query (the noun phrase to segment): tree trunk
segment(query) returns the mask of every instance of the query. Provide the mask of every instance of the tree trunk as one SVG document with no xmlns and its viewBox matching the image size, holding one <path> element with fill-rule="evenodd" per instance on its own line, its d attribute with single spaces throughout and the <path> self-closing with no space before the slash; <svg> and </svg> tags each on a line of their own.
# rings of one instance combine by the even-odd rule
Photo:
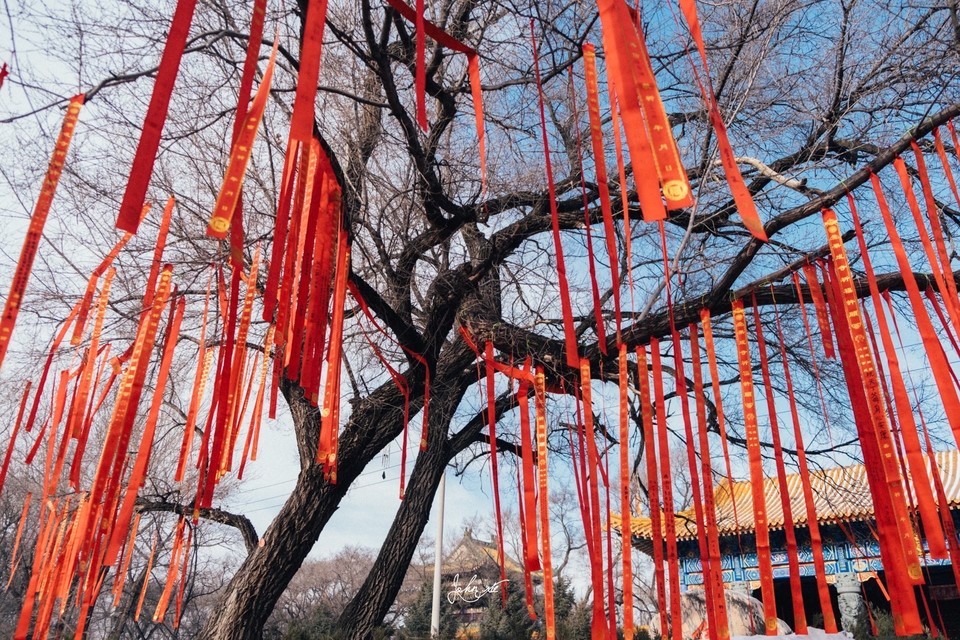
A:
<svg viewBox="0 0 960 640">
<path fill-rule="evenodd" d="M 438 486 L 448 462 L 447 447 L 445 442 L 420 453 L 410 481 L 407 492 L 374 565 L 360 589 L 339 617 L 338 628 L 347 640 L 365 640 L 371 637 L 373 629 L 382 622 L 394 601 L 401 587 L 420 538 L 427 523 Z"/>
<path fill-rule="evenodd" d="M 349 480 L 333 486 L 324 480 L 321 467 L 311 463 L 299 476 L 295 488 L 278 515 L 264 534 L 258 547 L 249 555 L 228 585 L 219 605 L 217 616 L 208 621 L 199 637 L 205 640 L 257 640 L 278 599 L 300 567 L 349 486 Z"/>
<path fill-rule="evenodd" d="M 250 553 L 226 587 L 219 604 L 217 615 L 208 620 L 198 638 L 205 640 L 257 640 L 278 599 L 290 582 L 353 482 L 370 460 L 400 433 L 403 424 L 402 399 L 392 382 L 383 385 L 357 405 L 341 437 L 337 485 L 332 485 L 324 478 L 321 467 L 313 462 L 319 430 L 318 412 L 307 404 L 298 388 L 285 387 L 284 392 L 294 417 L 302 468 L 293 491 L 260 540 L 259 546 Z"/>
<path fill-rule="evenodd" d="M 427 523 L 439 482 L 449 461 L 455 453 L 446 437 L 452 417 L 467 387 L 463 384 L 446 386 L 442 395 L 431 402 L 428 449 L 419 453 L 403 500 L 375 562 L 361 587 L 338 618 L 338 629 L 344 638 L 359 640 L 369 638 L 374 628 L 381 623 L 399 592 L 419 540 Z"/>
</svg>

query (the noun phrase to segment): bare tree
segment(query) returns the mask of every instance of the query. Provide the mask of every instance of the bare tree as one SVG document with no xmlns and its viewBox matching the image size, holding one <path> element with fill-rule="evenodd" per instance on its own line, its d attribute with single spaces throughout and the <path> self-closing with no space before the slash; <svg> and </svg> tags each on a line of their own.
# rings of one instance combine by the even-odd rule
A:
<svg viewBox="0 0 960 640">
<path fill-rule="evenodd" d="M 336 168 L 353 242 L 352 281 L 391 336 L 381 337 L 356 313 L 346 329 L 348 379 L 336 485 L 315 464 L 319 414 L 294 381 L 281 383 L 300 454 L 300 475 L 287 501 L 223 589 L 199 637 L 211 639 L 257 638 L 346 493 L 367 465 L 404 431 L 404 396 L 370 352 L 369 337 L 405 380 L 412 416 L 423 408 L 426 370 L 396 345 L 424 356 L 432 385 L 425 447 L 416 457 L 404 499 L 371 569 L 338 621 L 346 636 L 363 639 L 387 614 L 416 551 L 440 477 L 448 464 L 485 441 L 483 409 L 466 400 L 477 381 L 476 355 L 459 335 L 458 326 L 521 362 L 528 355 L 556 382 L 573 383 L 578 375 L 564 366 L 553 252 L 545 249 L 550 221 L 527 25 L 534 18 L 550 119 L 560 225 L 569 254 L 582 349 L 599 381 L 616 380 L 614 337 L 600 344 L 586 273 L 585 220 L 600 222 L 590 159 L 581 167 L 577 141 L 586 137 L 583 104 L 574 115 L 569 81 L 580 87 L 582 44 L 601 39 L 595 6 L 579 3 L 440 1 L 429 4 L 429 18 L 479 51 L 482 61 L 489 172 L 484 190 L 480 183 L 469 85 L 464 57 L 428 41 L 429 133 L 419 131 L 413 111 L 414 27 L 387 5 L 363 1 L 330 3 L 316 129 Z M 955 10 L 950 3 L 873 0 L 730 0 L 702 7 L 714 87 L 754 198 L 760 207 L 771 243 L 749 239 L 719 173 L 714 139 L 690 69 L 687 35 L 676 28 L 674 4 L 644 3 L 642 17 L 663 94 L 698 203 L 672 215 L 665 226 L 672 271 L 672 315 L 664 299 L 659 232 L 655 225 L 617 223 L 618 247 L 631 247 L 631 262 L 620 265 L 632 284 L 622 339 L 631 348 L 695 321 L 704 307 L 716 316 L 719 339 L 729 338 L 729 298 L 754 294 L 765 315 L 775 300 L 787 315 L 789 352 L 803 371 L 811 373 L 785 268 L 826 254 L 816 216 L 909 149 L 909 144 L 960 113 L 956 69 Z M 52 6 L 14 5 L 14 72 L 3 88 L 17 97 L 4 111 L 3 178 L 10 193 L 33 193 L 44 161 L 40 147 L 66 97 L 80 85 L 91 100 L 57 202 L 58 222 L 49 234 L 21 324 L 42 326 L 77 295 L 89 264 L 113 241 L 113 222 L 170 7 L 134 2 L 113 6 L 80 2 Z M 245 2 L 202 2 L 193 28 L 154 179 L 154 196 L 174 192 L 179 202 L 168 255 L 185 296 L 201 298 L 208 264 L 226 261 L 227 247 L 201 239 L 222 176 L 249 13 Z M 278 179 L 307 0 L 270 8 L 267 24 L 278 27 L 280 60 L 270 106 L 245 191 L 246 261 L 257 243 L 270 248 Z M 113 334 L 128 337 L 151 246 L 138 237 L 125 252 Z M 832 409 L 845 406 L 838 366 L 820 371 Z M 641 219 L 635 192 L 614 197 L 614 210 Z M 882 262 L 881 288 L 903 290 L 903 274 Z M 728 339 L 721 347 L 724 383 L 737 381 Z M 952 238 L 960 213 L 942 200 L 939 214 Z M 798 381 L 808 407 L 818 403 L 812 376 Z M 22 219 L 30 206 L 27 198 L 6 205 L 5 215 Z M 190 490 L 172 486 L 165 498 L 186 508 Z M 190 377 L 184 372 L 174 404 L 184 406 Z M 611 281 L 601 275 L 608 325 Z M 513 400 L 505 393 L 498 401 L 498 415 L 506 415 Z M 878 225 L 867 225 L 871 243 L 884 242 Z M 834 419 L 840 443 L 854 438 Z M 27 52 L 42 47 L 48 58 L 36 60 Z M 200 318 L 194 314 L 184 334 L 195 332 Z M 730 439 L 742 443 L 733 418 Z"/>
</svg>

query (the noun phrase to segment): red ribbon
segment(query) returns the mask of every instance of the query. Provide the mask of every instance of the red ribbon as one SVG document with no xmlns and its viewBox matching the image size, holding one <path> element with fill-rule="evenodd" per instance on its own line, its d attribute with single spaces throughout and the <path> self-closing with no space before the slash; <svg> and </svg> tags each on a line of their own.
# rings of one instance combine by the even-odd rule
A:
<svg viewBox="0 0 960 640">
<path fill-rule="evenodd" d="M 752 297 L 753 315 L 764 390 L 764 394 L 770 426 L 781 506 L 783 513 L 783 526 L 785 537 L 789 571 L 789 577 L 791 592 L 797 594 L 802 593 L 799 556 L 790 494 L 788 486 L 775 397 L 769 367 L 766 345 L 755 295 Z M 807 622 L 802 598 L 792 598 L 795 631 L 799 634 L 807 634 Z"/>
<path fill-rule="evenodd" d="M 158 69 L 154 87 L 145 117 L 141 136 L 133 159 L 131 171 L 122 201 L 116 225 L 119 229 L 136 234 L 140 223 L 140 213 L 144 203 L 160 143 L 161 135 L 168 112 L 170 100 L 189 33 L 197 0 L 178 0 Z"/>
<path fill-rule="evenodd" d="M 335 485 L 337 474 L 337 453 L 338 445 L 341 361 L 345 298 L 350 265 L 350 246 L 347 234 L 341 230 L 337 252 L 336 278 L 333 295 L 330 340 L 327 357 L 327 376 L 323 402 L 321 409 L 321 426 L 317 460 L 322 463 L 331 483 Z"/>
<path fill-rule="evenodd" d="M 478 138 L 478 151 L 480 158 L 480 168 L 482 191 L 486 191 L 486 159 L 484 125 L 483 104 L 478 52 L 452 36 L 432 22 L 424 18 L 422 7 L 419 0 L 417 9 L 412 8 L 401 0 L 387 0 L 389 5 L 407 20 L 414 23 L 417 30 L 418 41 L 423 41 L 421 34 L 428 36 L 442 46 L 464 54 L 467 58 L 468 66 L 468 74 L 471 86 L 471 93 L 474 104 L 476 133 Z"/>
<path fill-rule="evenodd" d="M 620 344 L 618 354 L 619 427 L 620 506 L 621 516 L 623 610 L 623 630 L 625 640 L 632 640 L 634 633 L 632 546 L 632 515 L 629 433 L 630 423 L 628 393 L 628 366 L 626 345 Z"/>
<path fill-rule="evenodd" d="M 576 141 L 584 218 L 584 226 L 586 233 L 586 243 L 588 268 L 591 284 L 597 340 L 601 353 L 605 356 L 607 355 L 606 336 L 602 305 L 596 273 L 596 261 L 593 246 L 593 239 L 589 198 L 587 193 L 581 139 L 578 127 L 576 134 Z M 571 67 L 569 79 L 570 95 L 572 107 L 572 115 L 575 122 L 579 122 L 579 116 L 577 112 L 573 71 Z M 612 264 L 616 264 L 616 252 L 607 255 Z M 608 240 L 613 239 L 611 219 L 611 226 L 607 236 Z M 615 283 L 611 288 L 616 289 Z"/>
<path fill-rule="evenodd" d="M 299 67 L 293 111 L 291 117 L 290 142 L 306 143 L 312 140 L 314 135 L 314 126 L 315 100 L 317 92 L 320 69 L 320 62 L 325 24 L 328 5 L 327 0 L 316 0 L 308 3 L 301 40 Z"/>
<path fill-rule="evenodd" d="M 684 427 L 684 435 L 687 443 L 686 450 L 691 489 L 694 506 L 695 521 L 698 533 L 697 538 L 703 573 L 707 624 L 710 629 L 716 629 L 717 597 L 723 597 L 723 591 L 717 592 L 714 573 L 721 570 L 719 563 L 715 566 L 710 555 L 708 538 L 710 537 L 704 511 L 704 502 L 701 498 L 700 474 L 696 462 L 697 454 L 684 367 L 681 337 L 675 326 L 671 332 L 674 354 L 676 395 L 681 404 L 681 411 Z M 712 480 L 705 476 L 704 480 L 708 483 Z M 701 457 L 709 454 L 701 451 Z"/>
<path fill-rule="evenodd" d="M 936 558 L 945 558 L 947 553 L 939 518 L 928 476 L 912 407 L 902 375 L 899 361 L 883 309 L 881 294 L 876 279 L 854 200 L 851 195 L 848 199 L 850 205 L 855 232 L 878 323 L 877 327 L 886 357 L 900 431 L 904 445 L 919 509 L 931 555 Z"/>
<path fill-rule="evenodd" d="M 766 635 L 777 635 L 777 620 L 776 603 L 774 595 L 768 520 L 764 492 L 764 478 L 761 455 L 757 413 L 756 406 L 757 402 L 754 387 L 747 324 L 742 300 L 735 300 L 732 306 L 740 375 L 740 382 L 744 416 L 746 444 L 749 461 L 751 489 L 761 590 L 764 613 Z"/>
<path fill-rule="evenodd" d="M 664 556 L 662 519 L 662 512 L 660 508 L 660 495 L 656 449 L 656 437 L 654 432 L 653 413 L 646 346 L 638 346 L 636 350 L 642 425 L 643 425 L 644 457 L 646 462 L 647 478 L 647 489 L 651 524 L 653 532 L 651 539 L 653 550 L 655 583 L 659 616 L 662 636 L 666 634 L 668 628 L 665 579 L 664 574 Z"/>
<path fill-rule="evenodd" d="M 653 383 L 655 398 L 656 420 L 656 434 L 658 445 L 658 457 L 664 515 L 667 568 L 669 573 L 669 607 L 671 618 L 671 637 L 675 640 L 680 640 L 682 636 L 682 625 L 680 607 L 679 564 L 676 537 L 676 518 L 674 504 L 671 465 L 667 426 L 667 420 L 662 367 L 659 349 L 659 342 L 653 338 L 650 343 Z"/>
<path fill-rule="evenodd" d="M 873 501 L 881 557 L 890 590 L 894 596 L 890 601 L 897 634 L 917 633 L 921 626 L 912 586 L 922 578 L 907 507 L 907 498 L 903 491 L 892 443 L 883 412 L 881 392 L 860 313 L 855 291 L 847 283 L 851 278 L 839 226 L 832 212 L 824 211 L 824 218 L 832 253 L 842 261 L 836 266 L 827 290 L 831 300 L 830 309 L 837 329 L 838 348 L 861 444 L 868 483 Z M 844 286 L 850 291 L 844 299 Z M 885 431 L 877 428 L 878 422 Z"/>
<path fill-rule="evenodd" d="M 836 275 L 833 284 L 836 308 L 831 308 L 836 326 L 845 328 L 838 331 L 844 368 L 864 455 L 864 461 L 874 503 L 882 557 L 891 590 L 896 596 L 891 603 L 896 631 L 915 633 L 921 626 L 912 587 L 923 580 L 917 553 L 913 529 L 907 509 L 907 497 L 896 461 L 892 437 L 885 416 L 881 389 L 863 323 L 855 290 L 850 285 L 852 278 L 837 220 L 832 211 L 824 210 L 823 215 Z M 896 249 L 896 243 L 891 235 L 891 241 Z"/>
<path fill-rule="evenodd" d="M 706 403 L 697 323 L 691 323 L 689 327 L 694 386 L 703 483 L 704 499 L 703 509 L 706 526 L 707 553 L 710 569 L 709 576 L 705 573 L 705 580 L 711 580 L 713 595 L 714 622 L 711 626 L 711 637 L 720 640 L 728 640 L 730 636 L 723 579 L 713 482 L 713 474 L 708 436 Z"/>
<path fill-rule="evenodd" d="M 774 303 L 778 342 L 780 349 L 787 398 L 789 402 L 799 471 L 813 558 L 818 591 L 818 597 L 824 621 L 824 628 L 827 633 L 837 633 L 837 628 L 829 588 L 826 579 L 825 564 L 818 517 L 816 512 L 814 499 L 803 441 L 802 432 L 786 350 L 786 342 L 781 325 L 779 312 Z M 802 305 L 802 300 L 797 303 Z"/>
<path fill-rule="evenodd" d="M 619 343 L 622 319 L 621 314 L 619 260 L 610 197 L 600 110 L 595 49 L 592 44 L 585 44 L 583 48 L 585 67 L 585 79 L 593 156 L 602 215 L 605 231 L 606 247 L 611 271 L 611 287 L 614 303 L 617 337 Z M 627 218 L 625 222 L 626 247 L 630 246 L 629 223 Z M 628 217 L 627 200 L 623 199 L 624 211 Z M 632 264 L 628 258 L 627 265 Z"/>
<path fill-rule="evenodd" d="M 680 0 L 680 7 L 699 52 L 706 82 L 701 81 L 694 65 L 694 73 L 697 84 L 708 107 L 709 119 L 716 135 L 721 163 L 736 206 L 744 224 L 754 237 L 765 242 L 768 238 L 756 208 L 752 195 L 747 187 L 737 164 L 719 106 L 711 84 L 705 46 L 694 0 Z"/>
<path fill-rule="evenodd" d="M 17 436 L 20 430 L 27 402 L 32 385 L 32 380 L 28 380 L 25 386 L 17 416 L 4 459 L 0 471 L 0 490 L 2 490 L 14 449 Z"/>
<path fill-rule="evenodd" d="M 643 213 L 646 220 L 662 220 L 665 216 L 664 206 L 659 201 L 658 177 L 668 211 L 693 205 L 690 188 L 658 89 L 640 25 L 634 21 L 626 4 L 617 0 L 604 0 L 598 3 L 610 78 L 614 85 L 625 128 Z M 648 172 L 640 169 L 643 162 L 649 162 L 653 170 Z"/>
<path fill-rule="evenodd" d="M 486 381 L 487 419 L 488 434 L 491 460 L 491 474 L 497 534 L 497 561 L 499 566 L 501 583 L 504 584 L 507 579 L 506 574 L 502 516 L 499 485 L 496 426 L 497 419 L 495 385 L 495 375 L 492 363 L 494 359 L 494 347 L 492 342 L 488 341 L 485 345 Z M 501 598 L 504 605 L 506 604 L 506 590 L 501 588 Z"/>
<path fill-rule="evenodd" d="M 546 123 L 544 100 L 539 67 L 539 60 L 534 28 L 534 22 L 532 18 L 530 22 L 534 68 L 537 87 L 542 136 L 543 140 L 545 166 L 554 245 L 556 255 L 558 276 L 558 285 L 561 301 L 567 365 L 574 368 L 579 367 L 579 359 L 577 339 L 574 324 L 559 224 L 559 217 Z"/>
<path fill-rule="evenodd" d="M 960 445 L 960 400 L 951 379 L 951 368 L 924 304 L 903 244 L 895 226 L 879 180 L 876 175 L 870 174 L 874 191 L 890 242 L 894 252 L 915 317 L 916 323 L 930 364 L 934 379 L 944 405 L 946 416 L 956 440 Z"/>
<path fill-rule="evenodd" d="M 732 496 L 733 476 L 725 425 L 725 419 L 723 408 L 720 378 L 715 346 L 712 329 L 711 316 L 708 309 L 701 309 L 700 314 L 700 320 L 704 335 L 705 349 L 707 354 L 714 404 L 717 414 L 717 422 L 722 454 L 724 459 L 726 478 L 728 485 L 728 490 L 731 494 L 731 504 L 733 508 L 734 522 L 735 526 L 739 531 L 739 518 L 737 510 L 736 501 Z"/>
</svg>

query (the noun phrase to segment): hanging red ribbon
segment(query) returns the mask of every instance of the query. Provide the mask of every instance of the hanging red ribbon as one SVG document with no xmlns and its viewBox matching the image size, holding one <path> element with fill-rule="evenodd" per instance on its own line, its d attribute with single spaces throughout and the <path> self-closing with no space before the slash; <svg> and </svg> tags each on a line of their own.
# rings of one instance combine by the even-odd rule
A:
<svg viewBox="0 0 960 640">
<path fill-rule="evenodd" d="M 415 89 L 417 101 L 416 109 L 417 121 L 422 131 L 428 131 L 428 123 L 426 107 L 426 71 L 425 48 L 426 41 L 425 24 L 425 0 L 416 0 L 416 8 L 415 29 L 416 33 L 415 52 Z"/>
<path fill-rule="evenodd" d="M 626 4 L 617 0 L 604 0 L 598 3 L 610 78 L 614 85 L 624 124 L 645 220 L 662 220 L 665 216 L 664 206 L 659 201 L 657 180 L 662 188 L 667 211 L 683 208 L 693 205 L 689 182 L 682 164 L 655 78 L 640 26 L 632 18 Z M 649 162 L 654 171 L 641 170 L 641 163 Z"/>
<path fill-rule="evenodd" d="M 703 328 L 705 348 L 707 354 L 714 405 L 716 409 L 718 433 L 720 440 L 722 453 L 725 465 L 727 488 L 731 495 L 730 501 L 733 508 L 734 524 L 738 531 L 740 527 L 737 503 L 732 494 L 734 484 L 727 436 L 725 424 L 726 422 L 723 410 L 720 376 L 712 328 L 711 315 L 708 309 L 700 309 L 700 321 Z"/>
<path fill-rule="evenodd" d="M 467 58 L 471 93 L 474 104 L 476 133 L 478 140 L 478 148 L 480 166 L 481 190 L 486 192 L 486 159 L 482 91 L 478 52 L 452 36 L 423 16 L 422 7 L 419 3 L 417 9 L 412 8 L 401 0 L 387 0 L 388 4 L 407 20 L 414 23 L 417 30 L 418 40 L 422 41 L 421 33 L 426 35 L 442 46 L 464 54 Z"/>
<path fill-rule="evenodd" d="M 493 366 L 494 356 L 494 347 L 492 342 L 486 341 L 484 357 L 486 365 L 486 377 L 487 423 L 490 453 L 492 486 L 497 534 L 497 560 L 499 567 L 501 581 L 507 581 L 501 506 L 499 484 L 499 473 L 498 469 L 496 425 L 497 419 L 495 385 L 495 375 Z M 501 596 L 504 606 L 506 603 L 506 589 L 501 589 Z"/>
<path fill-rule="evenodd" d="M 178 0 L 158 69 L 152 95 L 145 117 L 142 131 L 133 160 L 130 174 L 121 204 L 116 225 L 119 229 L 136 234 L 140 223 L 140 213 L 144 203 L 160 143 L 162 131 L 167 117 L 170 100 L 189 33 L 197 0 Z"/>
<path fill-rule="evenodd" d="M 301 39 L 301 47 L 294 105 L 291 117 L 290 142 L 307 143 L 313 139 L 315 122 L 314 123 L 315 103 L 318 86 L 323 38 L 328 4 L 327 0 L 316 0 L 308 3 Z"/>
<path fill-rule="evenodd" d="M 703 577 L 707 625 L 711 629 L 716 629 L 717 599 L 722 597 L 722 591 L 718 594 L 715 589 L 714 573 L 721 570 L 719 565 L 714 565 L 710 555 L 707 528 L 701 490 L 700 475 L 696 462 L 697 454 L 688 394 L 681 339 L 673 321 L 671 305 L 670 312 L 672 329 L 671 333 L 674 355 L 674 368 L 675 390 L 677 398 L 680 402 L 686 445 L 687 460 L 697 533 L 697 538 Z M 704 478 L 709 483 L 711 479 Z"/>
<path fill-rule="evenodd" d="M 835 213 L 824 209 L 823 219 L 834 264 L 835 280 L 833 284 L 837 307 L 832 309 L 835 325 L 847 327 L 838 331 L 844 368 L 864 455 L 864 460 L 875 508 L 882 558 L 891 589 L 896 596 L 891 604 L 894 610 L 894 622 L 898 632 L 916 633 L 921 627 L 915 600 L 912 596 L 912 585 L 923 582 L 912 525 L 907 508 L 907 499 L 883 405 L 882 392 L 861 316 L 855 290 L 850 285 L 852 277 Z M 896 246 L 891 234 L 891 242 Z"/>
<path fill-rule="evenodd" d="M 142 485 L 146 480 L 146 474 L 152 451 L 159 413 L 164 399 L 164 392 L 172 363 L 173 355 L 178 339 L 185 308 L 185 298 L 181 297 L 174 308 L 172 318 L 168 322 L 161 360 L 157 375 L 154 394 L 144 427 L 134 464 L 127 482 L 127 487 L 124 493 L 119 514 L 113 525 L 113 535 L 105 556 L 105 565 L 111 565 L 115 562 L 134 511 L 137 494 Z"/>
<path fill-rule="evenodd" d="M 185 521 L 185 517 L 181 516 L 178 521 L 174 534 L 174 540 L 172 548 L 164 586 L 152 617 L 153 623 L 158 623 L 162 622 L 167 612 L 174 585 L 177 577 L 179 566 L 180 556 L 183 550 Z"/>
<path fill-rule="evenodd" d="M 561 301 L 567 366 L 575 368 L 579 367 L 579 359 L 577 339 L 573 316 L 559 224 L 559 217 L 546 122 L 544 98 L 539 67 L 539 59 L 534 27 L 534 21 L 531 17 L 530 23 L 535 77 L 538 90 L 538 98 L 542 136 L 544 149 L 544 158 L 553 235 L 554 249 L 556 254 L 559 292 Z"/>
<path fill-rule="evenodd" d="M 594 593 L 593 602 L 592 632 L 594 638 L 607 636 L 609 631 L 604 610 L 605 591 L 603 575 L 603 557 L 601 541 L 600 501 L 598 475 L 600 468 L 600 460 L 596 442 L 593 414 L 591 379 L 591 371 L 589 359 L 580 359 L 580 392 L 582 399 L 582 434 L 584 441 L 582 448 L 586 453 L 586 474 L 583 478 L 588 492 L 588 518 L 583 525 L 592 529 L 587 543 L 591 548 L 591 568 Z"/>
<path fill-rule="evenodd" d="M 668 626 L 666 599 L 666 587 L 664 575 L 664 555 L 662 517 L 656 450 L 656 437 L 654 431 L 653 413 L 646 346 L 638 346 L 636 350 L 642 425 L 643 426 L 644 457 L 646 462 L 647 480 L 647 490 L 651 524 L 653 533 L 651 540 L 653 551 L 655 586 L 662 636 L 667 633 Z"/>
<path fill-rule="evenodd" d="M 944 233 L 940 219 L 939 208 L 934 197 L 923 154 L 918 144 L 914 140 L 910 145 L 916 159 L 917 173 L 919 178 L 936 249 L 936 256 L 940 264 L 940 269 L 947 288 L 941 294 L 950 298 L 950 305 L 957 309 L 960 305 L 956 283 L 951 274 L 952 270 L 949 254 L 947 250 Z M 926 231 L 919 228 L 921 232 Z M 948 174 L 948 178 L 953 177 Z"/>
<path fill-rule="evenodd" d="M 324 466 L 324 470 L 332 483 L 336 484 L 338 458 L 337 460 L 339 421 L 340 384 L 344 312 L 346 288 L 350 267 L 350 246 L 346 232 L 341 231 L 337 251 L 336 280 L 334 288 L 330 336 L 327 359 L 327 376 L 321 415 L 321 427 L 317 458 Z"/>
<path fill-rule="evenodd" d="M 960 312 L 955 303 L 955 298 L 950 287 L 945 281 L 945 274 L 925 226 L 906 166 L 902 158 L 895 158 L 894 164 L 910 210 L 918 230 L 920 240 L 938 288 L 942 292 L 947 312 L 956 330 L 960 332 Z M 936 203 L 927 203 L 931 207 L 931 221 L 936 220 L 939 229 Z M 949 257 L 943 255 L 944 265 L 949 265 Z M 932 192 L 928 198 L 933 199 Z M 925 189 L 929 189 L 928 183 Z M 945 248 L 942 253 L 946 254 Z"/>
<path fill-rule="evenodd" d="M 790 493 L 788 486 L 775 397 L 770 372 L 765 340 L 755 294 L 752 298 L 754 324 L 764 390 L 764 395 L 771 434 L 783 520 L 789 571 L 789 577 L 791 592 L 797 594 L 802 593 L 799 556 Z M 792 599 L 795 632 L 799 634 L 807 634 L 806 615 L 802 598 L 798 597 Z"/>
<path fill-rule="evenodd" d="M 707 556 L 710 568 L 709 576 L 705 573 L 704 578 L 712 581 L 714 621 L 710 631 L 711 637 L 720 640 L 728 640 L 730 635 L 721 560 L 711 457 L 708 436 L 706 403 L 697 323 L 691 323 L 689 327 L 695 398 L 703 484 L 705 531 L 707 542 Z"/>
<path fill-rule="evenodd" d="M 521 379 L 517 395 L 520 414 L 522 485 L 523 486 L 522 499 L 524 510 L 524 525 L 526 554 L 524 558 L 526 572 L 540 571 L 541 567 L 540 559 L 537 552 L 537 509 L 536 488 L 534 474 L 534 460 L 533 449 L 535 436 L 531 439 L 531 427 L 529 413 L 529 389 L 532 383 Z M 530 358 L 524 364 L 524 370 L 532 375 Z"/>
<path fill-rule="evenodd" d="M 823 293 L 816 272 L 816 268 L 811 264 L 808 263 L 803 265 L 802 269 L 809 289 L 816 313 L 816 319 L 820 330 L 825 356 L 829 359 L 835 359 L 836 355 L 834 349 L 830 324 Z"/>
<path fill-rule="evenodd" d="M 894 596 L 890 602 L 897 634 L 916 633 L 922 628 L 912 586 L 922 578 L 913 534 L 892 441 L 885 419 L 882 396 L 855 291 L 848 283 L 852 280 L 837 220 L 831 211 L 824 211 L 824 218 L 832 253 L 840 258 L 842 267 L 836 265 L 826 286 L 837 337 L 841 363 L 862 448 L 864 463 L 873 504 L 881 557 L 889 589 Z M 877 428 L 878 422 L 885 431 Z"/>
<path fill-rule="evenodd" d="M 934 128 L 933 133 L 935 143 L 936 151 L 944 173 L 958 206 L 960 206 L 960 194 L 951 168 L 947 156 L 945 148 L 940 135 L 939 128 Z"/>
<path fill-rule="evenodd" d="M 591 134 L 591 140 L 598 190 L 605 233 L 606 245 L 611 275 L 611 289 L 614 303 L 617 337 L 619 343 L 622 319 L 621 314 L 619 260 L 610 197 L 600 110 L 595 48 L 590 44 L 585 44 L 583 48 L 588 111 Z M 629 248 L 629 227 L 627 223 L 625 236 L 627 240 L 625 244 Z M 624 212 L 628 210 L 627 201 L 624 199 Z M 629 259 L 627 263 L 629 269 L 630 264 Z"/>
<path fill-rule="evenodd" d="M 17 437 L 21 427 L 27 402 L 32 385 L 32 380 L 28 380 L 25 386 L 13 430 L 11 434 L 4 459 L 0 471 L 0 490 L 2 490 L 14 449 Z"/>
<path fill-rule="evenodd" d="M 674 503 L 670 453 L 668 438 L 666 406 L 659 343 L 656 339 L 651 339 L 650 346 L 656 417 L 656 434 L 658 446 L 658 457 L 664 516 L 667 567 L 669 578 L 669 608 L 671 619 L 670 631 L 673 640 L 681 640 L 682 630 L 679 566 L 676 533 L 676 517 Z"/>
<path fill-rule="evenodd" d="M 827 583 L 822 541 L 810 477 L 803 440 L 800 418 L 797 407 L 786 348 L 787 343 L 781 325 L 779 311 L 774 303 L 778 343 L 780 348 L 786 394 L 789 401 L 798 466 L 813 559 L 821 613 L 823 617 L 824 629 L 827 633 L 838 633 L 829 588 Z"/>
<path fill-rule="evenodd" d="M 259 53 L 262 43 L 266 9 L 266 0 L 254 0 L 249 30 L 249 34 L 239 88 L 236 115 L 234 120 L 230 147 L 234 146 L 242 130 L 249 106 L 254 77 L 257 67 Z M 235 223 L 231 225 L 230 250 L 231 262 L 235 268 L 241 268 L 243 263 L 244 233 L 242 215 L 242 194 L 237 203 L 236 210 L 233 215 Z"/>
<path fill-rule="evenodd" d="M 895 226 L 879 180 L 876 175 L 871 174 L 873 188 L 890 242 L 914 313 L 916 322 L 941 399 L 944 405 L 946 417 L 956 440 L 960 445 L 960 400 L 951 379 L 951 368 L 924 304 L 905 249 Z"/>
<path fill-rule="evenodd" d="M 591 284 L 594 312 L 594 323 L 596 328 L 597 342 L 602 355 L 607 356 L 606 333 L 602 305 L 596 273 L 596 257 L 594 253 L 590 201 L 586 186 L 585 173 L 583 163 L 583 153 L 579 128 L 576 130 L 576 143 L 584 219 L 584 226 L 586 233 L 586 243 L 588 268 Z M 579 122 L 579 116 L 576 106 L 577 99 L 574 81 L 573 69 L 571 67 L 569 78 L 570 97 L 572 106 L 572 116 L 575 122 Z M 616 263 L 616 253 L 609 257 L 612 265 Z M 608 238 L 612 238 L 612 221 Z"/>
<path fill-rule="evenodd" d="M 699 52 L 706 82 L 702 81 L 694 66 L 694 73 L 697 84 L 708 107 L 708 116 L 716 136 L 721 163 L 736 206 L 744 224 L 754 237 L 765 242 L 768 238 L 756 208 L 752 195 L 745 183 L 736 161 L 718 103 L 712 87 L 704 42 L 697 12 L 695 0 L 680 0 L 680 8 Z"/>
<path fill-rule="evenodd" d="M 883 351 L 886 357 L 900 431 L 903 440 L 913 486 L 931 555 L 937 558 L 946 558 L 947 552 L 931 485 L 927 475 L 925 460 L 921 447 L 913 410 L 902 375 L 899 361 L 883 309 L 881 294 L 875 276 L 856 206 L 852 196 L 847 196 L 862 261 L 878 323 L 877 327 L 883 346 Z"/>
<path fill-rule="evenodd" d="M 623 630 L 625 640 L 632 640 L 634 633 L 632 546 L 632 515 L 629 431 L 630 424 L 628 390 L 628 365 L 626 345 L 620 343 L 618 354 L 619 425 L 619 441 L 620 494 L 622 566 L 623 612 Z"/>
</svg>

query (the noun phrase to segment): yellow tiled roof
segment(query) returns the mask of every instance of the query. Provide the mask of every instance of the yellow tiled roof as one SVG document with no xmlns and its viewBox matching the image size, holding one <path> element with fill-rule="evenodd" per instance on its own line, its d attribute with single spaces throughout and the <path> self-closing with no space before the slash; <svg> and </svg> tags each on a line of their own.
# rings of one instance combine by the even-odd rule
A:
<svg viewBox="0 0 960 640">
<path fill-rule="evenodd" d="M 873 516 L 873 505 L 864 465 L 860 464 L 810 472 L 816 514 L 819 522 L 853 521 Z M 754 524 L 750 481 L 736 481 L 731 485 L 724 481 L 715 487 L 715 496 L 718 530 L 722 536 L 754 531 Z M 951 507 L 960 506 L 960 450 L 935 452 L 946 496 Z M 764 491 L 769 529 L 779 529 L 783 527 L 784 516 L 780 498 L 777 478 L 765 478 Z M 799 474 L 787 475 L 787 483 L 794 523 L 798 525 L 808 522 Z M 676 513 L 677 539 L 695 539 L 697 534 L 694 509 L 690 508 Z M 650 518 L 634 516 L 631 522 L 633 536 L 650 539 L 653 533 Z M 614 529 L 621 530 L 622 520 L 619 514 L 612 514 L 610 524 Z M 913 487 L 911 481 L 909 487 L 912 493 Z"/>
</svg>

